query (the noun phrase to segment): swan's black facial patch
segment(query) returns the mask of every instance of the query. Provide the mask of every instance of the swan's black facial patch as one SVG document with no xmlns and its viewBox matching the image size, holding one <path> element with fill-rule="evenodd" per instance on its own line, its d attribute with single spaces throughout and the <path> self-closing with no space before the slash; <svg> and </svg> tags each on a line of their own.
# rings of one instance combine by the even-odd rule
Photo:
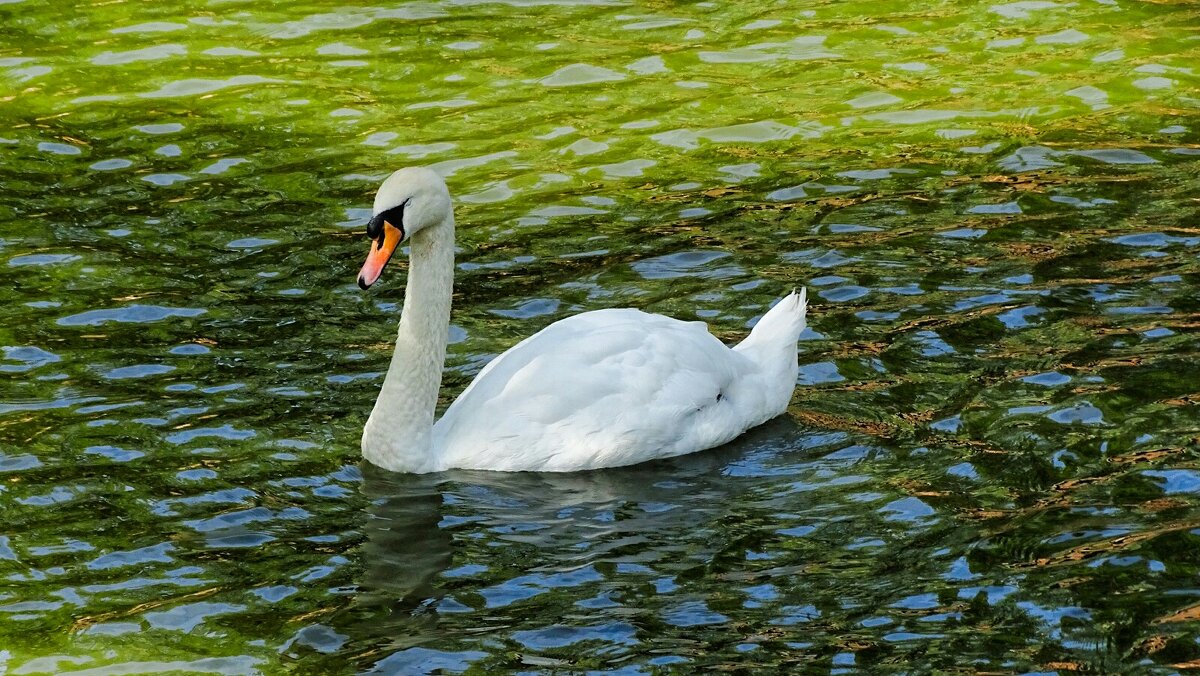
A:
<svg viewBox="0 0 1200 676">
<path fill-rule="evenodd" d="M 403 233 L 403 213 L 410 200 L 406 200 L 398 206 L 392 208 L 372 217 L 367 224 L 367 234 L 370 239 L 379 241 L 381 246 L 384 236 L 384 222 L 390 223 Z"/>
</svg>

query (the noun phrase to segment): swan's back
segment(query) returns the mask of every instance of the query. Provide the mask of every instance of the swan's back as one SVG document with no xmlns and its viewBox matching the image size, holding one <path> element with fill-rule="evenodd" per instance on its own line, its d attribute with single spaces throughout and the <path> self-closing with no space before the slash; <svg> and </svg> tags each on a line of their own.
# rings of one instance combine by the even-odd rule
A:
<svg viewBox="0 0 1200 676">
<path fill-rule="evenodd" d="M 488 364 L 433 428 L 433 447 L 439 469 L 454 467 L 502 470 L 569 471 L 626 465 L 693 452 L 724 443 L 784 410 L 795 381 L 795 334 L 791 338 L 791 367 L 764 373 L 751 355 L 729 349 L 709 333 L 703 322 L 686 322 L 630 309 L 610 309 L 584 313 L 561 320 L 526 339 Z M 780 384 L 765 382 L 766 377 L 787 379 L 785 396 L 779 400 Z"/>
<path fill-rule="evenodd" d="M 566 471 L 631 464 L 658 457 L 669 457 L 699 449 L 689 447 L 716 438 L 720 444 L 728 411 L 714 411 L 737 380 L 751 370 L 751 364 L 712 336 L 702 322 L 686 322 L 630 309 L 610 309 L 584 313 L 561 320 L 525 340 L 488 364 L 434 427 L 434 449 L 443 466 L 542 471 Z"/>
</svg>

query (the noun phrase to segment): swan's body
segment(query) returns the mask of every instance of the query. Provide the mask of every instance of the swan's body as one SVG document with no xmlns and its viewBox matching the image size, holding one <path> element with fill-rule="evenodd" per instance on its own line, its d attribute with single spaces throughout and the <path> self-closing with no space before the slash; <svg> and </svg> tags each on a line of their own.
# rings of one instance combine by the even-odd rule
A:
<svg viewBox="0 0 1200 676">
<path fill-rule="evenodd" d="M 597 310 L 562 319 L 516 345 L 488 364 L 434 425 L 433 417 L 446 346 L 453 275 L 453 219 L 444 182 L 429 170 L 407 169 L 394 173 L 379 190 L 372 224 L 381 250 L 411 236 L 411 266 L 395 354 L 361 441 L 363 454 L 371 462 L 389 470 L 422 473 L 456 468 L 513 471 L 572 471 L 620 466 L 695 452 L 723 444 L 785 411 L 795 386 L 797 371 L 796 342 L 805 325 L 806 296 L 794 293 L 783 299 L 759 321 L 747 338 L 731 350 L 711 335 L 702 322 L 686 322 L 630 309 Z M 373 251 L 359 281 L 364 287 L 375 281 L 391 252 Z M 398 239 L 389 219 L 400 220 Z"/>
</svg>

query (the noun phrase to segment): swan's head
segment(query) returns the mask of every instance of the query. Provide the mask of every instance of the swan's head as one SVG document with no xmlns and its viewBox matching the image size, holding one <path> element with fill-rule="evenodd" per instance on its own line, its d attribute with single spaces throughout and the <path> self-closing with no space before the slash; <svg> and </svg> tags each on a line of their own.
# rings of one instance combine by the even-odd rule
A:
<svg viewBox="0 0 1200 676">
<path fill-rule="evenodd" d="M 371 218 L 367 226 L 367 233 L 372 242 L 368 257 L 360 272 L 357 284 L 365 290 L 377 281 L 387 263 L 401 243 L 426 227 L 436 226 L 446 221 L 452 210 L 449 192 L 443 179 L 435 171 L 420 167 L 408 167 L 394 172 L 382 184 L 376 194 Z"/>
</svg>

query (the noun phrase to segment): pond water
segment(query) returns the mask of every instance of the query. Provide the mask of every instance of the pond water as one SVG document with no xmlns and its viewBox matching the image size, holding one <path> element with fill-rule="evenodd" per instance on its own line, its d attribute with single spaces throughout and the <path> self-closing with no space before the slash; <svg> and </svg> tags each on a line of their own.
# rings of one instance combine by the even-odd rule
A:
<svg viewBox="0 0 1200 676">
<path fill-rule="evenodd" d="M 6 0 L 0 21 L 0 673 L 346 673 L 788 670 L 1172 671 L 1200 665 L 1200 86 L 1200 10 L 1195 3 L 1135 0 L 728 3 L 445 0 L 378 6 L 307 2 L 60 3 Z M 572 475 L 461 473 L 394 477 L 359 464 L 358 438 L 388 362 L 403 288 L 403 263 L 367 294 L 355 287 L 373 191 L 382 176 L 411 163 L 437 167 L 458 197 L 457 287 L 443 406 L 496 354 L 559 317 L 623 305 L 705 322 L 725 341 L 739 340 L 776 297 L 804 284 L 813 302 L 800 346 L 801 382 L 787 415 L 728 447 L 661 464 Z"/>
</svg>

